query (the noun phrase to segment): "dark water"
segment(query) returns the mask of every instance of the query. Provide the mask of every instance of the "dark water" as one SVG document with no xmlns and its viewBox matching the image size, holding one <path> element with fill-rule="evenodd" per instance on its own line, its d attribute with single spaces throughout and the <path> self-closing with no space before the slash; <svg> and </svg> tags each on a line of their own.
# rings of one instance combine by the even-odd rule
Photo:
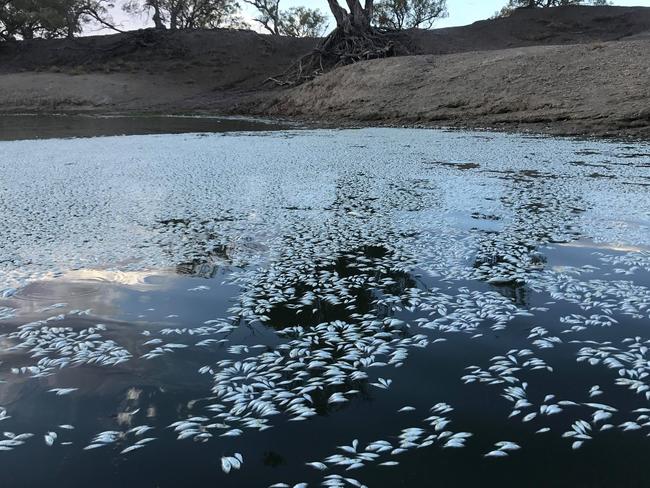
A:
<svg viewBox="0 0 650 488">
<path fill-rule="evenodd" d="M 464 449 L 421 448 L 395 457 L 401 464 L 397 467 L 366 467 L 353 474 L 369 486 L 427 486 L 431 479 L 441 486 L 522 486 L 644 486 L 647 438 L 635 432 L 605 432 L 576 452 L 558 435 L 567 428 L 572 416 L 560 414 L 534 426 L 550 426 L 552 433 L 534 434 L 519 422 L 504 422 L 511 410 L 509 404 L 498 396 L 498 387 L 460 383 L 467 364 L 487 364 L 491 357 L 526 343 L 533 321 L 520 319 L 510 322 L 506 330 L 473 340 L 464 334 L 451 335 L 446 342 L 412 352 L 404 366 L 389 372 L 394 386 L 388 391 L 376 389 L 363 382 L 353 385 L 362 392 L 343 407 L 322 405 L 317 417 L 307 422 L 289 422 L 281 416 L 276 427 L 264 432 L 248 432 L 235 439 L 216 439 L 206 443 L 178 440 L 167 426 L 176 420 L 200 413 L 211 384 L 209 378 L 196 373 L 201 366 L 231 356 L 224 347 L 183 349 L 160 358 L 130 362 L 108 369 L 89 365 L 65 369 L 45 379 L 8 378 L 0 387 L 3 406 L 13 414 L 2 427 L 14 432 L 59 432 L 58 442 L 72 441 L 70 446 L 47 447 L 40 435 L 13 452 L 2 452 L 2 463 L 13 467 L 4 474 L 6 486 L 40 486 L 48 482 L 68 486 L 208 486 L 217 482 L 229 486 L 266 486 L 272 482 L 296 479 L 317 484 L 321 473 L 304 468 L 304 463 L 325 458 L 336 450 L 332 448 L 358 438 L 362 443 L 380 438 L 394 441 L 401 429 L 421 425 L 431 406 L 441 400 L 455 406 L 452 424 L 475 435 Z M 109 326 L 110 335 L 137 355 L 145 353 L 143 330 L 155 334 L 163 328 L 190 328 L 214 317 L 227 315 L 227 307 L 237 299 L 237 287 L 219 284 L 226 274 L 224 269 L 210 279 L 169 275 L 148 276 L 136 288 L 95 280 L 51 282 L 29 286 L 5 304 L 15 307 L 24 321 L 52 315 L 38 311 L 64 296 L 68 304 L 55 312 L 64 314 L 71 309 L 91 307 L 95 312 L 87 318 L 66 320 L 65 325 L 78 330 L 101 322 Z M 575 358 L 562 346 L 543 355 L 556 371 L 552 375 L 532 373 L 522 376 L 536 386 L 530 397 L 539 401 L 550 392 L 561 398 L 587 400 L 585 392 L 593 384 L 608 385 L 617 375 L 575 366 Z M 92 434 L 107 430 L 125 430 L 138 425 L 155 426 L 157 439 L 144 449 L 124 455 L 118 454 L 128 443 L 83 452 Z M 282 320 L 267 326 L 242 325 L 227 338 L 234 344 L 275 346 L 280 342 L 272 330 L 283 328 Z M 645 325 L 638 321 L 624 321 L 614 328 L 588 332 L 591 340 L 617 340 L 624 328 L 626 336 L 645 333 Z M 646 400 L 611 390 L 593 400 L 624 410 L 648 406 Z M 504 439 L 516 441 L 523 448 L 506 459 L 483 458 L 496 442 Z M 219 466 L 219 457 L 233 452 L 245 453 L 244 468 L 225 477 Z M 557 323 L 561 315 L 579 311 L 572 307 L 556 306 L 539 317 L 546 325 Z M 410 279 L 424 290 L 439 286 L 451 294 L 456 287 L 410 275 Z M 522 308 L 544 304 L 550 297 L 530 292 Z M 59 398 L 46 390 L 61 387 L 76 387 L 80 390 Z M 6 354 L 3 366 L 25 364 L 17 356 Z M 553 251 L 556 261 L 572 260 L 572 252 Z M 411 320 L 420 314 L 394 313 L 393 317 Z M 395 413 L 406 404 L 416 408 L 415 412 Z M 70 432 L 53 426 L 72 423 L 76 429 Z M 209 283 L 211 290 L 187 291 Z M 172 341 L 191 344 L 185 336 Z M 13 320 L 7 320 L 3 328 L 12 329 Z M 476 289 L 490 289 L 477 284 Z"/>
<path fill-rule="evenodd" d="M 198 133 L 207 133 L 241 131 L 262 131 L 286 129 L 290 125 L 272 121 L 267 121 L 239 118 L 225 118 L 202 116 L 161 116 L 151 115 L 129 116 L 59 115 L 0 115 L 0 141 L 35 139 L 132 135 Z"/>
<path fill-rule="evenodd" d="M 0 453 L 4 486 L 269 486 L 275 483 L 319 485 L 335 474 L 342 486 L 396 487 L 433 486 L 648 486 L 645 460 L 650 444 L 649 377 L 650 261 L 650 198 L 644 184 L 650 176 L 646 147 L 428 131 L 368 130 L 198 137 L 186 136 L 7 144 L 3 170 L 24 157 L 29 168 L 14 174 L 0 194 L 0 206 L 13 230 L 2 233 L 5 298 L 0 303 L 0 404 L 6 413 L 0 425 L 5 440 L 24 432 L 35 436 Z M 353 469 L 326 459 L 357 439 L 359 454 L 373 441 L 384 440 L 404 452 L 385 452 Z M 126 354 L 120 364 L 99 364 L 80 352 L 104 347 L 102 357 Z M 179 440 L 171 424 L 192 417 L 196 434 Z M 582 445 L 571 447 L 578 438 L 566 435 L 580 419 L 590 424 Z M 485 457 L 502 440 L 521 446 L 504 457 Z M 116 431 L 115 441 L 86 451 L 96 433 Z M 221 457 L 242 454 L 242 468 L 223 473 Z M 576 159 L 601 166 L 614 178 L 594 178 L 584 164 L 570 164 Z M 523 388 L 527 405 L 515 408 L 507 387 Z M 471 433 L 461 447 L 443 447 L 455 434 Z M 239 361 L 256 369 L 220 377 Z M 121 451 L 143 438 L 156 438 L 141 448 L 121 455 Z M 399 437 L 409 427 L 424 430 L 405 444 Z M 62 147 L 75 156 L 39 161 Z M 425 419 L 433 414 L 449 421 L 437 428 Z M 251 419 L 265 419 L 267 430 L 250 427 Z M 172 345 L 155 358 L 145 356 L 164 344 Z M 562 408 L 558 413 L 542 414 L 542 405 Z M 39 360 L 78 359 L 52 366 Z M 59 397 L 52 388 L 79 388 Z M 324 472 L 304 464 L 309 462 L 325 462 Z M 613 414 L 603 421 L 592 418 L 597 411 Z M 129 430 L 145 425 L 153 428 L 140 435 Z M 20 367 L 40 365 L 43 376 Z M 44 437 L 49 431 L 58 435 L 50 447 Z M 41 194 L 48 195 L 48 204 L 36 209 Z M 310 413 L 303 419 L 289 402 Z M 620 367 L 603 363 L 607 357 L 620 361 Z M 471 373 L 487 381 L 466 382 Z M 443 401 L 449 411 L 430 410 Z M 107 147 L 115 148 L 111 157 L 101 158 Z M 277 411 L 265 416 L 262 404 Z M 240 428 L 240 436 L 221 435 Z M 383 389 L 379 378 L 393 381 Z"/>
</svg>

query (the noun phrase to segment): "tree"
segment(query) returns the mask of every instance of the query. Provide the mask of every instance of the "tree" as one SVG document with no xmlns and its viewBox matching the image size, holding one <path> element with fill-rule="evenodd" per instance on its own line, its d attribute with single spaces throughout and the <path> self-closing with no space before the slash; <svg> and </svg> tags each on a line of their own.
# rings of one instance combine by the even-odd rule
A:
<svg viewBox="0 0 650 488">
<path fill-rule="evenodd" d="M 57 0 L 5 0 L 0 3 L 0 38 L 5 40 L 22 39 L 31 39 L 38 36 L 49 37 L 57 37 L 65 28 L 65 10 Z"/>
<path fill-rule="evenodd" d="M 247 3 L 253 6 L 258 11 L 258 15 L 254 20 L 262 26 L 268 32 L 275 35 L 280 35 L 280 27 L 281 25 L 279 4 L 280 0 L 243 0 Z"/>
<path fill-rule="evenodd" d="M 317 9 L 311 9 L 303 7 L 295 7 L 281 13 L 280 20 L 280 34 L 293 37 L 321 37 L 327 28 L 327 19 L 323 13 Z"/>
<path fill-rule="evenodd" d="M 50 31 L 54 28 L 59 21 L 57 15 L 64 19 L 64 30 L 65 34 L 68 38 L 72 38 L 77 34 L 82 32 L 84 25 L 93 22 L 117 31 L 121 31 L 113 25 L 108 14 L 108 9 L 113 8 L 114 4 L 109 0 L 58 0 L 59 9 L 57 13 L 54 17 L 55 24 L 49 27 Z"/>
<path fill-rule="evenodd" d="M 36 37 L 44 37 L 49 38 L 66 36 L 70 38 L 81 32 L 85 24 L 95 22 L 115 30 L 120 30 L 112 25 L 108 11 L 114 5 L 108 0 L 1 0 L 0 5 L 0 38 L 6 40 L 19 38 L 24 39 L 30 39 Z"/>
<path fill-rule="evenodd" d="M 258 15 L 254 20 L 262 26 L 269 33 L 275 35 L 284 35 L 294 37 L 318 37 L 322 36 L 327 27 L 327 19 L 323 13 L 318 9 L 312 9 L 304 7 L 294 7 L 287 10 L 280 10 L 280 0 L 243 0 L 257 9 Z"/>
<path fill-rule="evenodd" d="M 360 0 L 347 0 L 348 11 L 339 4 L 338 0 L 328 0 L 329 7 L 336 21 L 337 26 L 336 31 L 345 36 L 356 34 L 364 37 L 372 32 L 371 21 L 374 14 L 374 0 L 365 0 L 364 6 L 362 6 Z"/>
<path fill-rule="evenodd" d="M 122 7 L 123 11 L 131 15 L 139 15 L 143 14 L 148 15 L 151 11 L 155 29 L 165 29 L 166 27 L 163 18 L 163 11 L 164 9 L 163 4 L 165 0 L 127 0 Z"/>
<path fill-rule="evenodd" d="M 414 28 L 423 28 L 427 29 L 431 28 L 437 19 L 448 15 L 446 3 L 446 0 L 382 0 L 376 5 L 374 19 L 375 24 L 379 26 L 398 30 Z"/>
<path fill-rule="evenodd" d="M 544 8 L 574 5 L 587 5 L 598 6 L 611 5 L 611 2 L 607 0 L 509 0 L 508 4 L 496 13 L 494 17 L 504 17 L 508 16 L 517 8 Z"/>
<path fill-rule="evenodd" d="M 124 11 L 133 15 L 147 14 L 151 13 L 155 28 L 160 29 L 168 28 L 173 30 L 178 29 L 214 28 L 223 27 L 242 27 L 246 25 L 240 14 L 240 4 L 235 0 L 128 0 L 123 6 Z"/>
<path fill-rule="evenodd" d="M 17 37 L 32 38 L 37 25 L 37 19 L 33 18 L 32 6 L 31 1 L 0 0 L 0 40 L 13 40 Z"/>
<path fill-rule="evenodd" d="M 177 17 L 177 27 L 185 29 L 211 28 L 228 27 L 241 27 L 246 24 L 240 14 L 240 5 L 234 0 L 185 0 L 180 2 L 180 7 Z"/>
<path fill-rule="evenodd" d="M 408 37 L 398 30 L 373 25 L 372 21 L 374 17 L 375 10 L 374 0 L 366 0 L 362 6 L 361 0 L 346 0 L 347 8 L 342 7 L 338 0 L 328 0 L 328 4 L 336 23 L 336 28 L 326 37 L 319 44 L 313 51 L 297 61 L 280 77 L 270 79 L 281 85 L 295 85 L 309 80 L 330 69 L 360 61 L 391 56 L 398 54 L 408 54 Z"/>
</svg>

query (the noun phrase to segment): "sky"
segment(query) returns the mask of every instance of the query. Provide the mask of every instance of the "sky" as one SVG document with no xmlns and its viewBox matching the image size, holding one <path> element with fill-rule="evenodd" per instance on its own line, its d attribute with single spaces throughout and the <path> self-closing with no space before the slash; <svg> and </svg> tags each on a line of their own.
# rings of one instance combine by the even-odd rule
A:
<svg viewBox="0 0 650 488">
<path fill-rule="evenodd" d="M 486 19 L 490 17 L 508 2 L 506 0 L 447 0 L 449 16 L 437 22 L 434 27 L 447 27 L 465 25 L 480 20 Z M 113 20 L 125 29 L 135 29 L 151 25 L 150 19 L 127 16 L 118 8 L 122 1 L 115 2 L 118 6 L 112 13 Z M 285 9 L 295 6 L 304 6 L 320 9 L 329 15 L 327 0 L 281 0 L 281 8 Z M 639 6 L 650 7 L 650 0 L 616 0 L 612 3 L 621 6 Z M 255 14 L 255 9 L 241 2 L 244 7 L 244 17 L 251 20 Z M 90 28 L 87 34 L 110 33 L 103 30 L 97 31 Z"/>
</svg>

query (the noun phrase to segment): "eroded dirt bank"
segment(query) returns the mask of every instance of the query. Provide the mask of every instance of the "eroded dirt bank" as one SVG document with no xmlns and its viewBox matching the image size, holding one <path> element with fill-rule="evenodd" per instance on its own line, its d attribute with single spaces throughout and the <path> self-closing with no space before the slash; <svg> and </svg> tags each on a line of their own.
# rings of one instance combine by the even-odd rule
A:
<svg viewBox="0 0 650 488">
<path fill-rule="evenodd" d="M 439 56 L 415 56 L 382 60 L 346 67 L 286 93 L 275 94 L 254 110 L 260 113 L 309 117 L 316 119 L 351 120 L 376 123 L 442 125 L 528 130 L 557 134 L 588 134 L 602 136 L 650 137 L 650 41 L 635 41 L 566 46 L 543 46 Z"/>
<path fill-rule="evenodd" d="M 264 81 L 284 70 L 296 57 L 314 47 L 316 40 L 268 37 L 247 31 L 140 32 L 74 40 L 34 41 L 0 45 L 0 113 L 65 112 L 125 113 L 142 112 L 172 113 L 187 112 L 270 115 L 337 124 L 411 124 L 477 127 L 582 135 L 650 137 L 650 8 L 575 7 L 517 12 L 512 18 L 479 22 L 467 27 L 410 32 L 414 50 L 419 55 L 366 62 L 336 70 L 296 89 L 278 89 Z"/>
</svg>

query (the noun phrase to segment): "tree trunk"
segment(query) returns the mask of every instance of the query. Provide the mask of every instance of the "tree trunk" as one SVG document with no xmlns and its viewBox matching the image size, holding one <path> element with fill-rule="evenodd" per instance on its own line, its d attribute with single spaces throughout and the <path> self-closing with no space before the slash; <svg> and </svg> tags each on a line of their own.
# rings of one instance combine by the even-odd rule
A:
<svg viewBox="0 0 650 488">
<path fill-rule="evenodd" d="M 174 2 L 172 2 L 170 12 L 170 30 L 176 30 L 179 26 L 179 15 L 183 7 L 182 0 L 177 0 Z"/>
<path fill-rule="evenodd" d="M 356 30 L 357 33 L 370 32 L 371 28 L 371 22 L 373 10 L 373 0 L 366 0 L 365 7 L 361 5 L 360 0 L 346 0 L 348 8 L 347 12 L 339 3 L 338 0 L 328 0 L 328 3 L 337 24 L 337 29 L 348 35 Z"/>
<path fill-rule="evenodd" d="M 361 0 L 346 0 L 347 10 L 339 4 L 339 0 L 328 0 L 329 7 L 336 21 L 336 29 L 325 38 L 314 51 L 298 60 L 280 79 L 273 78 L 269 80 L 282 85 L 295 85 L 310 80 L 328 70 L 357 62 L 403 54 L 409 54 L 410 51 L 403 42 L 404 38 L 399 32 L 373 28 L 372 22 L 374 0 L 365 0 L 365 6 L 361 5 Z"/>
<path fill-rule="evenodd" d="M 66 37 L 69 39 L 73 39 L 74 37 L 77 26 L 77 20 L 76 15 L 72 12 L 68 12 L 66 16 Z"/>
<path fill-rule="evenodd" d="M 163 30 L 165 29 L 165 26 L 162 20 L 162 18 L 160 10 L 160 6 L 158 1 L 156 1 L 152 3 L 153 10 L 154 8 L 154 13 L 152 18 L 156 29 Z"/>
</svg>

